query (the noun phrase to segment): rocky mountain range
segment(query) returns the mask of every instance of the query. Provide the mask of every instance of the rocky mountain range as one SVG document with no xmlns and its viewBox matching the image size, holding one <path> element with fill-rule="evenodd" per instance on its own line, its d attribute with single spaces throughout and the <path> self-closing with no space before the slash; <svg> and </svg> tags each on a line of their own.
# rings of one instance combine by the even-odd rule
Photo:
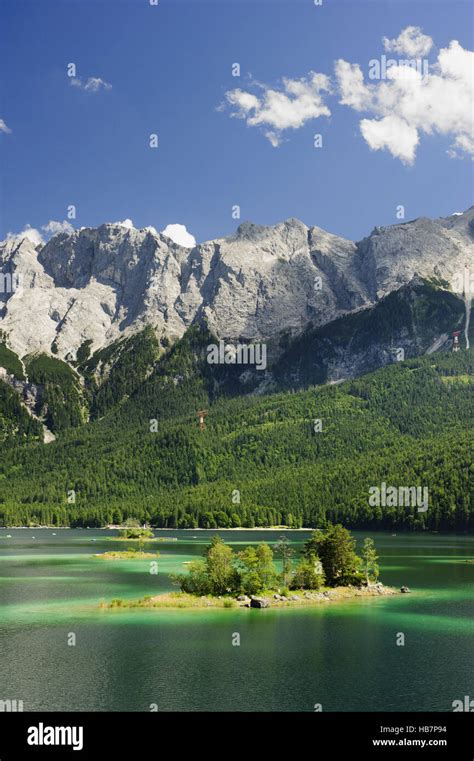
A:
<svg viewBox="0 0 474 761">
<path fill-rule="evenodd" d="M 357 244 L 292 219 L 270 228 L 243 223 L 234 235 L 186 249 L 156 232 L 109 225 L 58 235 L 40 247 L 23 238 L 10 238 L 0 245 L 0 450 L 0 521 L 5 525 L 103 526 L 131 517 L 165 528 L 322 525 L 326 520 L 361 527 L 472 531 L 472 454 L 474 319 L 470 319 L 474 265 L 474 209 L 439 220 L 421 219 L 375 230 Z M 404 483 L 428 483 L 432 502 L 428 513 L 371 509 L 366 500 L 373 483 L 397 483 L 402 476 Z M 242 495 L 242 504 L 233 503 L 234 488 Z M 210 361 L 210 349 L 217 351 L 218 362 Z"/>
<path fill-rule="evenodd" d="M 388 295 L 420 280 L 432 282 L 449 292 L 462 272 L 474 272 L 474 206 L 465 212 L 434 220 L 423 218 L 386 227 L 377 227 L 364 239 L 356 243 L 292 219 L 271 227 L 244 223 L 229 237 L 209 241 L 192 248 L 183 248 L 165 236 L 150 229 L 129 229 L 113 223 L 57 235 L 39 247 L 26 238 L 10 237 L 0 244 L 0 329 L 9 348 L 20 357 L 42 352 L 73 361 L 86 341 L 92 353 L 147 326 L 172 342 L 181 337 L 192 324 L 205 322 L 212 334 L 228 342 L 267 341 L 275 353 L 281 353 L 281 336 L 297 338 L 310 329 L 319 330 L 346 315 L 377 307 Z M 458 298 L 470 297 L 458 289 Z"/>
</svg>

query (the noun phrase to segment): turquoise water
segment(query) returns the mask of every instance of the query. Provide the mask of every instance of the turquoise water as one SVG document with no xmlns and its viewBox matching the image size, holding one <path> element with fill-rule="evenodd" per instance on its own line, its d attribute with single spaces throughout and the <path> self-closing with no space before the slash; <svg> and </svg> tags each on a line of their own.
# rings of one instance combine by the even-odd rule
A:
<svg viewBox="0 0 474 761">
<path fill-rule="evenodd" d="M 152 545 L 160 554 L 157 575 L 151 575 L 149 561 L 104 561 L 93 557 L 95 553 L 127 546 L 110 540 L 118 532 L 83 530 L 23 529 L 0 529 L 0 699 L 23 699 L 25 710 L 89 710 L 148 711 L 153 703 L 161 710 L 198 711 L 312 711 L 319 702 L 325 711 L 449 711 L 453 700 L 474 695 L 473 662 L 474 565 L 464 561 L 474 558 L 474 537 L 373 534 L 381 559 L 381 577 L 386 585 L 409 585 L 413 594 L 324 604 L 309 609 L 249 610 L 101 610 L 98 603 L 115 597 L 130 598 L 172 590 L 169 572 L 184 570 L 183 563 L 201 554 L 213 531 L 156 531 L 165 541 Z M 219 531 L 224 538 L 238 548 L 257 541 L 276 541 L 283 532 Z M 309 534 L 289 531 L 284 533 L 298 548 Z M 405 634 L 405 646 L 395 645 L 398 633 Z M 240 647 L 231 644 L 235 633 L 240 635 Z M 76 646 L 68 646 L 71 633 L 76 637 Z M 367 534 L 356 534 L 359 541 Z"/>
</svg>

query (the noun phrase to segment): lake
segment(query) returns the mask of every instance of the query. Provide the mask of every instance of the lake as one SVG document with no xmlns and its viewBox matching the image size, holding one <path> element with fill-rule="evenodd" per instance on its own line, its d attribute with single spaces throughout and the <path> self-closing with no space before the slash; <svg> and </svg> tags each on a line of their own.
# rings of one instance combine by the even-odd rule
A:
<svg viewBox="0 0 474 761">
<path fill-rule="evenodd" d="M 161 553 L 157 576 L 149 573 L 149 560 L 105 561 L 92 557 L 96 552 L 127 547 L 125 543 L 109 541 L 117 532 L 105 530 L 0 529 L 0 699 L 23 700 L 24 710 L 65 711 L 149 711 L 153 703 L 162 711 L 311 711 L 320 703 L 324 711 L 451 711 L 453 700 L 474 697 L 473 663 L 474 563 L 464 562 L 474 557 L 474 537 L 353 532 L 360 543 L 365 535 L 373 536 L 380 556 L 381 580 L 389 586 L 409 585 L 412 594 L 323 604 L 312 608 L 256 610 L 207 610 L 99 609 L 99 603 L 116 597 L 131 598 L 173 590 L 168 573 L 184 570 L 183 563 L 201 555 L 213 531 L 155 531 L 164 541 L 152 546 Z M 309 533 L 298 531 L 222 531 L 217 532 L 236 548 L 258 541 L 274 542 L 284 533 L 299 550 Z M 232 646 L 234 633 L 240 633 L 240 646 Z M 401 633 L 405 635 L 405 646 L 396 645 Z M 67 644 L 75 634 L 75 647 Z"/>
</svg>

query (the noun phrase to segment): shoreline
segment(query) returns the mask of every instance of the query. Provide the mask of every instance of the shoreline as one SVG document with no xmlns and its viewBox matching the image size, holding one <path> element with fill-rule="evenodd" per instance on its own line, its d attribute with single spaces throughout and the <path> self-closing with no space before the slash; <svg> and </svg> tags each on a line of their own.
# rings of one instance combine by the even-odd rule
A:
<svg viewBox="0 0 474 761">
<path fill-rule="evenodd" d="M 116 599 L 106 603 L 100 603 L 99 607 L 106 610 L 125 609 L 194 609 L 207 610 L 226 609 L 234 610 L 241 609 L 266 609 L 308 607 L 331 602 L 351 601 L 360 598 L 391 596 L 398 596 L 402 592 L 380 583 L 361 588 L 347 587 L 324 588 L 320 591 L 296 590 L 286 597 L 272 591 L 249 597 L 242 594 L 239 598 L 226 596 L 218 597 L 208 596 L 196 596 L 181 592 L 173 592 L 131 600 Z"/>
<path fill-rule="evenodd" d="M 263 531 L 314 531 L 318 529 L 314 528 L 291 528 L 287 526 L 273 526 L 271 527 L 254 527 L 256 528 L 242 527 L 214 528 L 210 529 L 200 528 L 152 528 L 151 531 L 167 531 L 174 532 L 178 531 L 183 532 L 189 532 L 214 531 L 250 531 L 254 532 Z M 123 530 L 124 527 L 120 526 L 106 526 L 98 530 Z"/>
<path fill-rule="evenodd" d="M 291 528 L 287 526 L 274 526 L 270 527 L 257 527 L 253 528 L 245 527 L 219 528 L 206 529 L 202 528 L 153 528 L 152 531 L 161 532 L 223 532 L 268 532 L 272 531 L 311 532 L 318 530 L 325 530 L 320 527 L 313 527 Z M 384 528 L 373 528 L 369 529 L 357 528 L 350 528 L 351 531 L 360 532 L 367 531 L 371 534 L 385 534 L 393 537 L 402 536 L 429 536 L 456 537 L 472 537 L 474 533 L 467 531 L 456 531 L 424 530 L 411 530 L 400 528 L 392 530 Z M 56 531 L 69 530 L 94 531 L 117 530 L 124 530 L 125 526 L 79 527 L 47 525 L 33 526 L 0 526 L 0 531 L 22 530 L 52 530 Z M 155 537 L 146 541 L 156 541 Z M 7 538 L 0 535 L 0 539 Z"/>
<path fill-rule="evenodd" d="M 152 558 L 156 559 L 161 556 L 159 552 L 151 553 L 153 552 L 139 551 L 135 550 L 131 551 L 124 550 L 126 551 L 109 551 L 101 553 L 96 553 L 91 557 L 107 560 L 140 560 L 148 558 Z"/>
<path fill-rule="evenodd" d="M 200 528 L 152 528 L 151 531 L 167 531 L 174 532 L 178 531 L 182 532 L 219 531 L 304 531 L 313 531 L 317 529 L 313 528 L 291 528 L 287 526 L 276 526 L 272 527 L 257 527 L 253 528 L 245 527 L 217 528 L 208 529 Z M 90 530 L 94 531 L 115 530 L 124 530 L 126 527 L 118 525 L 111 525 L 99 527 L 78 527 L 64 526 L 42 525 L 33 527 L 27 526 L 0 526 L 0 530 L 42 530 L 46 529 L 63 530 Z"/>
</svg>

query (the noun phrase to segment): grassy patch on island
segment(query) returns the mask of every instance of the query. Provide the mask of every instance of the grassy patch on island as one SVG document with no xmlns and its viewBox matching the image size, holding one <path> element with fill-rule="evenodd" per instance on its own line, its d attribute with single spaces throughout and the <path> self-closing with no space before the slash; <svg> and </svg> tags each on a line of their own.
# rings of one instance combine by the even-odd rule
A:
<svg viewBox="0 0 474 761">
<path fill-rule="evenodd" d="M 199 597 L 183 592 L 172 592 L 154 596 L 147 596 L 134 600 L 115 598 L 109 603 L 101 603 L 99 607 L 108 609 L 157 608 L 169 608 L 187 609 L 191 608 L 204 609 L 211 609 L 220 608 L 225 609 L 252 608 L 251 601 L 241 600 L 228 596 L 217 596 L 207 595 Z M 323 588 L 317 593 L 312 593 L 301 590 L 293 592 L 287 596 L 270 591 L 264 592 L 260 599 L 267 601 L 269 608 L 278 608 L 311 606 L 329 602 L 349 601 L 361 597 L 365 598 L 398 594 L 395 589 L 381 585 L 374 585 L 362 588 L 348 587 Z"/>
<path fill-rule="evenodd" d="M 151 553 L 129 548 L 128 550 L 122 551 L 109 551 L 102 553 L 98 553 L 93 557 L 106 560 L 113 560 L 128 559 L 139 560 L 147 558 L 151 558 L 155 559 L 159 557 L 159 553 Z"/>
</svg>

